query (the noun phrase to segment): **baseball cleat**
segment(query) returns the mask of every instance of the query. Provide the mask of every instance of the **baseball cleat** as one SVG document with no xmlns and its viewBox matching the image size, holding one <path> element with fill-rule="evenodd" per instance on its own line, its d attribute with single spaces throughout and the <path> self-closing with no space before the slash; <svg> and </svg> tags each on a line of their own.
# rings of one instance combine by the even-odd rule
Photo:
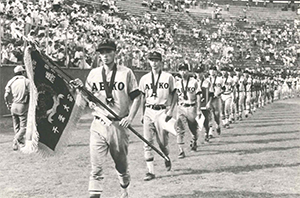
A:
<svg viewBox="0 0 300 198">
<path fill-rule="evenodd" d="M 16 140 L 13 141 L 13 146 L 12 146 L 14 151 L 18 150 L 18 141 Z"/>
<path fill-rule="evenodd" d="M 171 163 L 170 158 L 168 162 L 168 160 L 165 160 L 165 166 L 167 169 L 167 171 L 170 171 L 171 169 Z"/>
<path fill-rule="evenodd" d="M 128 198 L 128 193 L 126 189 L 125 188 L 120 198 Z"/>
<path fill-rule="evenodd" d="M 100 198 L 102 196 L 99 194 L 94 194 L 90 193 L 89 198 Z"/>
<path fill-rule="evenodd" d="M 209 143 L 209 138 L 207 137 L 205 137 L 205 142 Z"/>
<path fill-rule="evenodd" d="M 185 158 L 185 152 L 183 151 L 181 151 L 178 156 L 179 159 Z"/>
<path fill-rule="evenodd" d="M 197 149 L 197 144 L 196 140 L 192 140 L 190 144 L 191 150 L 192 151 L 196 151 Z"/>
<path fill-rule="evenodd" d="M 144 181 L 149 181 L 155 178 L 155 174 L 153 174 L 148 172 L 148 174 L 147 172 L 145 178 L 144 176 Z"/>
<path fill-rule="evenodd" d="M 221 128 L 217 128 L 216 130 L 218 135 L 222 134 L 221 133 Z"/>
</svg>

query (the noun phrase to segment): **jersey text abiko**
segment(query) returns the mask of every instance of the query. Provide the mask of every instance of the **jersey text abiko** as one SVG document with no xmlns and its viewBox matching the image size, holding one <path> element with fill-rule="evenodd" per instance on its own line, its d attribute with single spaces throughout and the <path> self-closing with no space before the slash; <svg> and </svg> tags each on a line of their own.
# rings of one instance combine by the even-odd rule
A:
<svg viewBox="0 0 300 198">
<path fill-rule="evenodd" d="M 177 88 L 179 99 L 178 97 L 179 104 L 183 103 L 192 104 L 196 103 L 196 95 L 199 94 L 200 90 L 199 88 L 198 81 L 191 77 L 190 77 L 187 88 L 187 93 L 188 99 L 186 100 L 185 101 L 184 96 L 183 89 L 186 87 L 182 87 L 181 80 L 177 82 L 176 83 L 176 90 Z M 186 86 L 186 84 L 183 85 Z"/>
<path fill-rule="evenodd" d="M 166 72 L 162 71 L 161 75 L 158 82 L 157 89 L 157 96 L 152 96 L 153 92 L 153 86 L 152 81 L 151 72 L 145 75 L 141 78 L 139 88 L 142 93 L 145 94 L 146 102 L 146 104 L 151 104 L 164 105 L 168 106 L 170 103 L 170 93 L 172 93 L 175 89 L 175 81 L 174 77 L 170 74 Z M 156 83 L 156 78 L 155 81 Z"/>
<path fill-rule="evenodd" d="M 129 107 L 132 101 L 130 97 L 127 96 L 133 93 L 138 90 L 138 87 L 136 79 L 133 73 L 129 68 L 122 66 L 117 66 L 117 70 L 114 83 L 112 89 L 112 96 L 114 99 L 114 105 L 110 107 L 115 113 L 121 117 L 128 115 L 129 111 Z M 102 71 L 105 67 L 99 67 L 92 70 L 87 78 L 86 83 L 86 88 L 90 91 L 99 99 L 104 103 L 106 103 L 106 94 L 102 77 Z M 107 82 L 109 82 L 112 75 L 112 71 L 107 74 Z"/>
</svg>

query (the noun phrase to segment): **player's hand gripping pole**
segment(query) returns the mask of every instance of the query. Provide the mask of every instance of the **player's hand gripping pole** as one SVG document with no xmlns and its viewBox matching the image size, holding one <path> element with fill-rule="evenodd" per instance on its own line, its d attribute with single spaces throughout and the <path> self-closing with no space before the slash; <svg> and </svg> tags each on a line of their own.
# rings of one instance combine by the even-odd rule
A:
<svg viewBox="0 0 300 198">
<path fill-rule="evenodd" d="M 32 43 L 34 48 L 41 54 L 41 57 L 46 64 L 53 69 L 55 69 L 59 70 L 62 75 L 61 76 L 65 79 L 67 83 L 69 83 L 75 79 L 72 77 L 64 71 L 49 57 L 38 48 L 36 43 Z M 83 86 L 79 87 L 78 88 L 86 94 L 92 102 L 93 102 L 100 105 L 118 120 L 122 120 L 121 119 L 113 110 L 112 111 L 109 107 L 96 97 L 89 91 L 84 87 Z M 147 140 L 134 129 L 129 124 L 128 129 L 132 132 L 145 143 L 149 146 L 158 154 L 167 161 L 170 161 L 169 157 L 167 156 L 159 150 L 154 146 Z"/>
</svg>

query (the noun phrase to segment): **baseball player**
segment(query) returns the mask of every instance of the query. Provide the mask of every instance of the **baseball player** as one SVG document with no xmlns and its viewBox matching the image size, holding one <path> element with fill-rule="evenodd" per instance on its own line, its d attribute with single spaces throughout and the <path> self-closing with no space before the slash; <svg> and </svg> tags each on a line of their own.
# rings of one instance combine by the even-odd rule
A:
<svg viewBox="0 0 300 198">
<path fill-rule="evenodd" d="M 18 150 L 18 147 L 24 145 L 23 140 L 24 142 L 24 136 L 26 132 L 27 114 L 28 110 L 30 81 L 25 77 L 26 75 L 25 69 L 21 66 L 16 66 L 14 69 L 15 76 L 10 80 L 8 82 L 5 88 L 4 100 L 7 107 L 11 112 L 12 117 L 13 121 L 13 125 L 15 134 L 13 141 L 13 150 Z M 12 95 L 12 103 L 9 102 L 9 95 Z"/>
<path fill-rule="evenodd" d="M 221 114 L 222 112 L 222 121 L 225 128 L 229 128 L 229 117 L 231 112 L 231 108 L 233 88 L 233 80 L 229 75 L 227 71 L 228 71 L 228 68 L 224 67 L 221 69 L 223 81 L 222 90 L 223 90 L 221 94 L 222 109 Z"/>
<path fill-rule="evenodd" d="M 261 83 L 259 79 L 259 75 L 260 74 L 256 73 L 252 76 L 254 76 L 253 83 L 253 87 L 254 93 L 253 95 L 254 99 L 253 112 L 255 112 L 259 105 L 260 91 Z"/>
<path fill-rule="evenodd" d="M 169 140 L 168 132 L 162 128 L 162 122 L 168 122 L 172 117 L 172 113 L 175 107 L 177 99 L 177 95 L 175 85 L 175 80 L 173 76 L 169 73 L 162 70 L 163 63 L 162 60 L 162 54 L 158 51 L 151 51 L 148 56 L 148 60 L 151 67 L 151 71 L 140 78 L 139 88 L 142 94 L 142 113 L 143 117 L 142 119 L 144 135 L 144 138 L 153 144 L 155 135 L 156 136 L 157 142 L 162 152 L 167 156 L 169 155 L 168 138 Z M 148 170 L 144 179 L 146 182 L 155 178 L 154 165 L 154 156 L 151 147 L 145 144 L 144 148 L 145 156 L 146 163 Z M 171 170 L 171 161 L 166 160 L 165 163 L 168 172 Z M 165 120 L 160 119 L 163 117 Z"/>
<path fill-rule="evenodd" d="M 199 67 L 194 71 L 197 73 L 199 82 L 200 98 L 199 96 L 200 101 L 198 102 L 201 112 L 202 115 L 200 116 L 204 116 L 204 121 L 203 125 L 205 129 L 205 139 L 209 139 L 210 126 L 209 125 L 210 117 L 211 102 L 214 95 L 214 90 L 212 84 L 209 79 L 209 78 L 205 76 L 204 71 L 204 67 Z"/>
<path fill-rule="evenodd" d="M 177 141 L 179 148 L 179 153 L 178 158 L 180 159 L 185 157 L 185 153 L 183 148 L 184 142 L 184 136 L 186 132 L 190 131 L 192 136 L 192 140 L 190 146 L 192 151 L 196 151 L 197 149 L 198 129 L 198 125 L 195 119 L 196 117 L 200 112 L 197 112 L 197 99 L 199 102 L 199 89 L 197 80 L 189 75 L 189 66 L 185 63 L 181 63 L 178 68 L 180 74 L 182 78 L 180 81 L 176 82 L 176 87 L 178 95 L 178 99 L 177 118 L 176 125 L 177 137 Z"/>
<path fill-rule="evenodd" d="M 300 97 L 300 77 L 299 72 L 297 77 L 296 78 L 296 82 L 295 80 L 296 85 L 297 95 L 297 97 Z"/>
<path fill-rule="evenodd" d="M 111 114 L 99 106 L 98 108 L 93 102 L 89 102 L 90 107 L 94 109 L 94 119 L 90 128 L 90 144 L 91 172 L 89 182 L 89 188 L 90 198 L 100 198 L 103 188 L 103 176 L 102 169 L 107 153 L 110 153 L 115 165 L 122 191 L 121 198 L 127 198 L 128 196 L 127 188 L 130 182 L 130 177 L 128 169 L 128 158 L 127 160 L 129 138 L 127 128 L 131 123 L 137 112 L 140 105 L 140 92 L 138 88 L 137 82 L 132 70 L 126 67 L 115 64 L 116 46 L 115 42 L 109 39 L 104 39 L 99 45 L 97 50 L 104 65 L 91 70 L 86 80 L 85 87 L 91 92 L 100 100 L 113 110 L 121 119 L 120 121 L 115 119 Z M 82 84 L 82 82 L 75 82 L 78 84 Z M 86 96 L 82 97 L 88 100 Z"/>
<path fill-rule="evenodd" d="M 252 90 L 253 84 L 252 86 L 253 81 L 249 71 L 247 70 L 246 69 L 244 73 L 245 79 L 245 88 L 246 100 L 245 98 L 246 106 L 245 117 L 247 118 L 251 112 L 251 106 L 252 94 Z"/>
<path fill-rule="evenodd" d="M 223 91 L 222 89 L 223 81 L 222 77 L 220 76 L 218 76 L 218 72 L 216 67 L 215 66 L 211 66 L 209 69 L 209 80 L 211 83 L 212 89 L 214 93 L 214 95 L 211 101 L 211 112 L 209 136 L 212 137 L 212 117 L 213 117 L 217 125 L 216 129 L 218 134 L 221 134 L 220 119 L 221 105 L 221 101 L 220 97 Z M 207 142 L 210 140 L 207 138 L 205 138 L 205 141 Z"/>
<path fill-rule="evenodd" d="M 229 68 L 229 76 L 231 77 L 232 81 L 232 99 L 230 107 L 231 111 L 230 117 L 229 119 L 229 123 L 234 123 L 235 121 L 238 117 L 238 102 L 237 104 L 238 98 L 237 90 L 238 80 L 238 76 L 236 76 L 235 72 L 232 66 L 230 67 Z"/>
<path fill-rule="evenodd" d="M 264 107 L 266 103 L 266 77 L 264 73 L 262 73 L 261 76 L 261 107 Z"/>
<path fill-rule="evenodd" d="M 237 97 L 236 101 L 237 105 L 237 109 L 238 115 L 237 120 L 242 120 L 242 114 L 245 108 L 244 104 L 245 96 L 245 88 L 244 83 L 245 79 L 240 68 L 236 68 L 235 73 L 236 71 L 236 78 L 237 82 L 236 83 L 236 97 Z"/>
</svg>

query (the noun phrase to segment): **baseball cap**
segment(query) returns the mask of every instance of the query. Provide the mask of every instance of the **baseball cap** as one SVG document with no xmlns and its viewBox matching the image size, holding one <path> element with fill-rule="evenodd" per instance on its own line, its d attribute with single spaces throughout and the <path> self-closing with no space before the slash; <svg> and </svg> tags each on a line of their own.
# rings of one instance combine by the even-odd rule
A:
<svg viewBox="0 0 300 198">
<path fill-rule="evenodd" d="M 100 51 L 102 49 L 110 49 L 115 51 L 116 49 L 116 45 L 114 41 L 110 39 L 105 39 L 101 41 L 98 46 L 96 51 Z"/>
<path fill-rule="evenodd" d="M 189 68 L 188 64 L 184 63 L 181 63 L 180 65 L 179 63 L 178 70 L 189 70 Z"/>
<path fill-rule="evenodd" d="M 148 56 L 148 59 L 153 59 L 162 60 L 162 56 L 161 53 L 157 52 L 158 51 L 152 51 L 154 52 L 150 52 Z"/>
<path fill-rule="evenodd" d="M 219 70 L 222 71 L 228 71 L 228 68 L 227 67 L 223 67 Z"/>
<path fill-rule="evenodd" d="M 14 73 L 22 72 L 26 70 L 20 65 L 16 66 L 14 69 Z"/>
<path fill-rule="evenodd" d="M 202 66 L 197 66 L 194 70 L 194 72 L 199 73 L 201 73 L 205 71 L 205 68 Z"/>
<path fill-rule="evenodd" d="M 217 70 L 217 67 L 215 66 L 211 66 L 210 65 L 209 70 Z"/>
</svg>

